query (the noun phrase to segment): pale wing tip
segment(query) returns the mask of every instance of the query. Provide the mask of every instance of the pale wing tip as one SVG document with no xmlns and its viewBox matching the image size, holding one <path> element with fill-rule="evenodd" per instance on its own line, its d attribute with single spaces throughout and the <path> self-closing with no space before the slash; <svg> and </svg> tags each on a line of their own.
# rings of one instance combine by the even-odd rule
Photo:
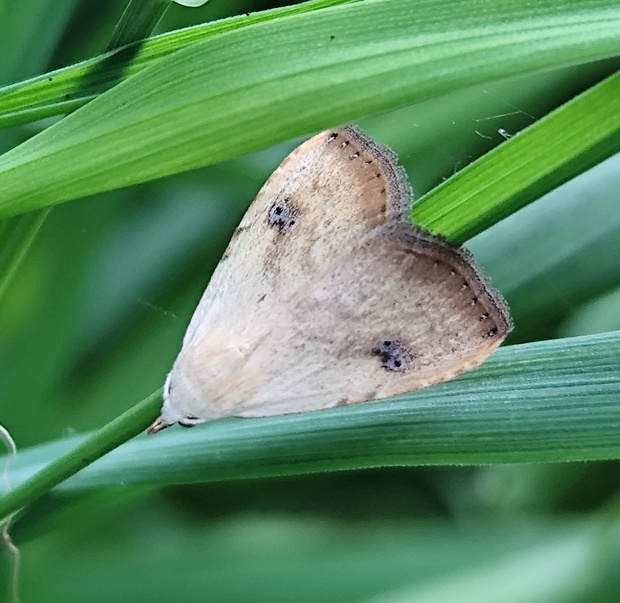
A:
<svg viewBox="0 0 620 603">
<path fill-rule="evenodd" d="M 161 415 L 150 425 L 146 432 L 149 435 L 153 435 L 171 426 L 165 421 Z"/>
</svg>

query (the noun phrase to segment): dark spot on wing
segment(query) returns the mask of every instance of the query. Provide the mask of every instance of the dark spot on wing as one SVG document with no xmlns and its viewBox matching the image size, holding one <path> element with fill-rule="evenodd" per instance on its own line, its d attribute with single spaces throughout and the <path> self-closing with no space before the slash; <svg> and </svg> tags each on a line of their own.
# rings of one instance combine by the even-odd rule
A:
<svg viewBox="0 0 620 603">
<path fill-rule="evenodd" d="M 396 339 L 382 340 L 373 348 L 372 353 L 380 357 L 383 367 L 387 370 L 397 372 L 401 372 L 407 369 L 411 361 L 411 355 L 407 349 Z"/>
<path fill-rule="evenodd" d="M 270 225 L 278 229 L 279 233 L 286 233 L 296 224 L 298 217 L 298 211 L 289 199 L 283 199 L 275 202 L 270 208 L 268 212 L 268 221 Z"/>
</svg>

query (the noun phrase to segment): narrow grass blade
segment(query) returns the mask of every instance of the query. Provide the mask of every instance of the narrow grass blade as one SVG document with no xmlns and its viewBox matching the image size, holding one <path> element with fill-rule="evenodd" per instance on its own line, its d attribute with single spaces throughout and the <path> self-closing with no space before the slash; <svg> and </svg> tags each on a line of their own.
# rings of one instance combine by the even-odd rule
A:
<svg viewBox="0 0 620 603">
<path fill-rule="evenodd" d="M 467 167 L 420 199 L 411 210 L 413 220 L 455 242 L 461 243 L 563 183 L 620 151 L 620 73 L 617 73 L 540 120 Z"/>
<path fill-rule="evenodd" d="M 55 461 L 46 465 L 31 478 L 8 491 L 0 498 L 0 523 L 26 505 L 32 502 L 56 485 L 82 469 L 111 450 L 117 447 L 143 430 L 156 415 L 161 402 L 161 392 L 155 392 L 88 438 L 69 450 Z"/>
<path fill-rule="evenodd" d="M 110 51 L 135 42 L 148 36 L 153 30 L 172 3 L 172 0 L 130 0 L 114 30 L 111 38 L 106 50 Z"/>
</svg>

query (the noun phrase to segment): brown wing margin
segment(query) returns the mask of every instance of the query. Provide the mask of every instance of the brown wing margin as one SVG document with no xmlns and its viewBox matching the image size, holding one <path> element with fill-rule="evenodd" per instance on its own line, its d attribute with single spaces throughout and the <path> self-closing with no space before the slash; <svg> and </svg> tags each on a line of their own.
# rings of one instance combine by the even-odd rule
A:
<svg viewBox="0 0 620 603">
<path fill-rule="evenodd" d="M 446 262 L 460 273 L 471 288 L 478 301 L 494 322 L 498 332 L 494 337 L 504 339 L 513 327 L 508 307 L 502 295 L 490 285 L 488 279 L 476 265 L 473 257 L 467 249 L 453 245 L 442 237 L 433 234 L 420 227 L 412 226 L 408 214 L 413 201 L 413 193 L 404 168 L 398 164 L 398 158 L 390 148 L 380 145 L 356 126 L 347 126 L 331 131 L 330 136 L 334 136 L 347 144 L 351 143 L 377 163 L 381 169 L 388 188 L 387 198 L 392 200 L 390 208 L 390 234 L 408 247 L 421 250 L 438 261 Z"/>
<path fill-rule="evenodd" d="M 364 154 L 372 161 L 376 162 L 386 183 L 387 193 L 387 199 L 391 201 L 389 209 L 388 221 L 399 222 L 408 221 L 408 213 L 413 200 L 413 194 L 406 171 L 399 165 L 397 156 L 390 148 L 378 144 L 369 136 L 356 126 L 349 125 L 329 131 L 328 142 L 337 140 L 348 145 L 353 145 L 357 151 Z"/>
<path fill-rule="evenodd" d="M 387 235 L 407 249 L 417 253 L 421 252 L 439 262 L 444 262 L 459 273 L 471 290 L 474 297 L 494 323 L 497 331 L 488 336 L 502 340 L 512 331 L 513 325 L 508 306 L 501 294 L 491 286 L 488 279 L 480 268 L 476 266 L 475 261 L 471 253 L 465 248 L 452 245 L 444 239 L 418 227 L 412 228 L 406 225 L 400 224 L 386 227 L 389 231 Z"/>
</svg>

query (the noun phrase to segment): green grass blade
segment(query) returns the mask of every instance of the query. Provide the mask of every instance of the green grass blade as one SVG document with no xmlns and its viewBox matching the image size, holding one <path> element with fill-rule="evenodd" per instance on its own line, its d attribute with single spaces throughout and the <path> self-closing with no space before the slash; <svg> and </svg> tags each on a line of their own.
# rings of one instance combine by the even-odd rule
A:
<svg viewBox="0 0 620 603">
<path fill-rule="evenodd" d="M 148 36 L 153 30 L 172 3 L 172 0 L 130 0 L 114 30 L 111 38 L 106 50 L 110 51 L 135 42 Z"/>
<path fill-rule="evenodd" d="M 267 21 L 359 0 L 315 0 L 296 5 L 245 15 L 165 33 L 107 53 L 0 89 L 0 129 L 70 112 L 82 106 L 118 83 L 164 57 L 197 42 L 213 36 Z"/>
<path fill-rule="evenodd" d="M 17 511 L 24 506 L 31 503 L 56 485 L 82 469 L 97 459 L 142 431 L 154 419 L 161 404 L 161 391 L 152 394 L 85 440 L 39 471 L 30 479 L 18 485 L 3 495 L 0 499 L 0 522 Z"/>
<path fill-rule="evenodd" d="M 616 458 L 620 457 L 620 432 L 616 424 L 620 413 L 620 332 L 501 348 L 484 366 L 453 381 L 393 400 L 298 415 L 261 419 L 220 421 L 188 431 L 175 428 L 154 437 L 139 437 L 61 484 L 61 490 L 77 490 L 123 484 L 167 484 L 236 479 L 372 467 L 435 464 L 487 464 L 521 462 L 554 462 Z M 0 499 L 0 515 L 9 514 L 28 502 L 33 492 L 38 496 L 60 480 L 41 479 L 41 474 L 68 477 L 87 463 L 78 464 L 83 450 L 91 450 L 94 439 L 104 440 L 101 431 L 91 437 L 66 439 L 19 453 L 10 476 L 16 488 Z M 117 419 L 114 429 L 104 428 L 117 446 L 124 439 L 114 432 L 122 427 L 125 439 L 151 418 L 156 397 L 142 404 L 141 416 L 130 421 Z M 63 455 L 46 467 L 50 458 Z"/>
<path fill-rule="evenodd" d="M 412 209 L 413 221 L 458 243 L 463 242 L 570 179 L 614 154 L 620 151 L 620 73 L 617 73 L 558 109 L 462 170 L 419 200 Z"/>
<path fill-rule="evenodd" d="M 437 12 L 436 3 L 413 3 L 408 0 L 368 0 L 270 21 L 204 40 L 157 62 L 0 158 L 0 215 L 10 215 L 221 161 L 311 131 L 405 105 L 481 81 L 612 56 L 620 46 L 620 7 L 602 0 L 585 5 L 548 0 L 516 7 L 512 2 L 460 2 L 451 4 L 449 13 Z"/>
</svg>

